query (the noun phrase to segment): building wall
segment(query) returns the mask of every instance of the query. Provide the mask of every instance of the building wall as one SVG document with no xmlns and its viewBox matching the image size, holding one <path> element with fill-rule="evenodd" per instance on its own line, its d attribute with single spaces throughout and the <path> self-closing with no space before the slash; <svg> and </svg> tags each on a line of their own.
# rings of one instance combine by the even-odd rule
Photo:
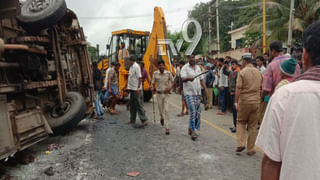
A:
<svg viewBox="0 0 320 180">
<path fill-rule="evenodd" d="M 221 53 L 220 52 L 220 57 L 225 58 L 227 56 L 229 56 L 235 59 L 240 60 L 242 56 L 244 53 L 250 51 L 246 48 L 242 48 L 240 49 L 236 49 L 234 50 Z M 213 55 L 213 58 L 216 58 L 217 56 L 218 55 Z"/>
<path fill-rule="evenodd" d="M 241 27 L 228 32 L 228 33 L 231 37 L 231 48 L 235 49 L 237 48 L 237 44 L 236 41 L 239 40 L 244 37 L 244 34 L 248 28 L 248 25 Z"/>
<path fill-rule="evenodd" d="M 231 47 L 234 49 L 238 48 L 236 46 L 236 40 L 238 40 L 244 37 L 244 32 L 245 34 L 246 29 L 243 29 L 243 30 L 235 32 L 231 34 Z"/>
</svg>

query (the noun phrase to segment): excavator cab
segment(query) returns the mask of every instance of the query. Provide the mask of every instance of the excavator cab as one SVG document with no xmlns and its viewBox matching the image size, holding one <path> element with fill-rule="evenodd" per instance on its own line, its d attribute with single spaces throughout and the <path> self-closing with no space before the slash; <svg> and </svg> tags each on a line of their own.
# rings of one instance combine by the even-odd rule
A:
<svg viewBox="0 0 320 180">
<path fill-rule="evenodd" d="M 130 56 L 135 55 L 133 56 L 138 57 L 138 61 L 142 61 L 142 59 L 146 51 L 147 45 L 148 45 L 150 32 L 146 31 L 137 31 L 129 29 L 123 29 L 125 30 L 116 31 L 112 32 L 112 35 L 111 40 L 108 46 L 107 45 L 108 53 L 108 57 L 112 58 L 110 60 L 115 62 L 119 60 L 118 57 L 118 53 L 120 49 L 120 44 L 123 43 L 125 44 L 125 49 L 129 51 Z"/>
</svg>

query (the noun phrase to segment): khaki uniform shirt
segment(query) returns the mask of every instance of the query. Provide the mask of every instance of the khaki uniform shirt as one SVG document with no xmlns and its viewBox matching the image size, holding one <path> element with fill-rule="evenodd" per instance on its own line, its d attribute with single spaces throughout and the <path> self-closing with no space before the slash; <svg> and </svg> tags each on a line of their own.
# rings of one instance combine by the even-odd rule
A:
<svg viewBox="0 0 320 180">
<path fill-rule="evenodd" d="M 111 68 L 108 74 L 108 77 L 111 77 L 111 85 L 118 85 L 119 79 L 119 75 L 115 70 L 114 68 Z"/>
<path fill-rule="evenodd" d="M 158 70 L 154 72 L 152 79 L 152 84 L 155 85 L 153 84 L 157 83 L 156 91 L 163 92 L 168 88 L 171 87 L 172 84 L 174 80 L 173 79 L 172 73 L 166 70 L 162 73 L 161 74 L 159 70 Z"/>
<path fill-rule="evenodd" d="M 237 87 L 242 90 L 239 96 L 239 103 L 248 104 L 257 104 L 261 103 L 261 98 L 260 96 L 262 83 L 263 81 L 263 77 L 262 73 L 251 64 L 248 64 L 244 69 L 240 71 L 237 80 Z"/>
</svg>

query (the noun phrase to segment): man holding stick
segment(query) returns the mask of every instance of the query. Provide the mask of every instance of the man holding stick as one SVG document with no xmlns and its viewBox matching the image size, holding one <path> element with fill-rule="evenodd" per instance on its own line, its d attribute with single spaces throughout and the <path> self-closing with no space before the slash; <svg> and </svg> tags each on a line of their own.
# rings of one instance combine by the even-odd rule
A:
<svg viewBox="0 0 320 180">
<path fill-rule="evenodd" d="M 204 75 L 196 76 L 202 73 L 200 68 L 199 66 L 195 64 L 195 60 L 194 57 L 188 57 L 189 59 L 189 63 L 184 66 L 181 71 L 181 76 L 183 83 L 183 88 L 186 101 L 190 111 L 190 117 L 188 133 L 191 137 L 192 140 L 196 140 L 198 136 L 195 130 L 200 130 L 200 123 L 201 107 L 200 103 L 201 89 L 201 85 L 205 90 L 206 95 L 208 95 L 208 91 L 204 82 Z"/>
<path fill-rule="evenodd" d="M 159 70 L 155 71 L 152 78 L 152 90 L 156 92 L 157 94 L 157 101 L 159 110 L 160 118 L 161 125 L 164 126 L 165 124 L 165 134 L 168 135 L 170 134 L 169 129 L 169 121 L 168 102 L 169 94 L 173 85 L 174 85 L 174 80 L 172 75 L 170 71 L 165 70 L 165 63 L 162 59 L 158 62 L 158 66 Z M 156 86 L 154 85 L 157 84 Z"/>
</svg>

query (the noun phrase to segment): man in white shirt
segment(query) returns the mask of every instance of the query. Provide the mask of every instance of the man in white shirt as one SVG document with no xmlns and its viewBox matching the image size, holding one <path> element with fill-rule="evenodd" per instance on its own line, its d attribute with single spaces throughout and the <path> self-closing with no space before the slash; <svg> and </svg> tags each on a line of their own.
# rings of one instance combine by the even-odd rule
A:
<svg viewBox="0 0 320 180">
<path fill-rule="evenodd" d="M 224 60 L 223 58 L 219 58 L 219 62 L 218 75 L 219 79 L 218 83 L 219 93 L 219 98 L 221 105 L 221 112 L 216 113 L 219 115 L 224 115 L 226 112 L 226 90 L 228 87 L 228 77 L 224 72 L 227 67 L 227 63 L 225 66 Z"/>
<path fill-rule="evenodd" d="M 200 68 L 199 66 L 195 64 L 195 60 L 194 57 L 188 57 L 189 59 L 189 63 L 184 66 L 181 71 L 181 76 L 183 83 L 183 89 L 187 104 L 188 108 L 189 106 L 190 116 L 189 127 L 188 132 L 191 137 L 192 140 L 196 140 L 198 136 L 195 130 L 200 130 L 201 108 L 200 101 L 201 89 L 201 85 L 205 90 L 205 91 L 208 96 L 208 91 L 205 85 L 204 80 L 204 75 L 196 77 L 198 75 L 202 73 Z"/>
<path fill-rule="evenodd" d="M 307 180 L 320 179 L 320 133 L 319 129 L 320 125 L 319 111 L 320 103 L 320 45 L 320 21 L 309 26 L 303 33 L 303 66 L 305 73 L 299 76 L 291 83 L 281 88 L 274 93 L 269 102 L 256 143 L 265 153 L 262 162 L 262 180 L 299 180 L 303 179 Z"/>
<path fill-rule="evenodd" d="M 128 61 L 130 64 L 129 75 L 127 83 L 125 87 L 130 93 L 130 98 L 129 102 L 130 108 L 130 119 L 129 124 L 135 124 L 136 120 L 136 118 L 137 112 L 139 116 L 141 121 L 141 125 L 139 127 L 147 126 L 148 124 L 146 115 L 141 101 L 139 97 L 141 95 L 140 93 L 142 81 L 141 69 L 139 65 L 135 62 L 135 57 L 130 57 L 129 56 Z"/>
<path fill-rule="evenodd" d="M 264 75 L 266 69 L 264 65 L 264 60 L 263 56 L 258 56 L 257 58 L 256 56 L 256 61 L 258 66 L 258 70 Z"/>
</svg>

